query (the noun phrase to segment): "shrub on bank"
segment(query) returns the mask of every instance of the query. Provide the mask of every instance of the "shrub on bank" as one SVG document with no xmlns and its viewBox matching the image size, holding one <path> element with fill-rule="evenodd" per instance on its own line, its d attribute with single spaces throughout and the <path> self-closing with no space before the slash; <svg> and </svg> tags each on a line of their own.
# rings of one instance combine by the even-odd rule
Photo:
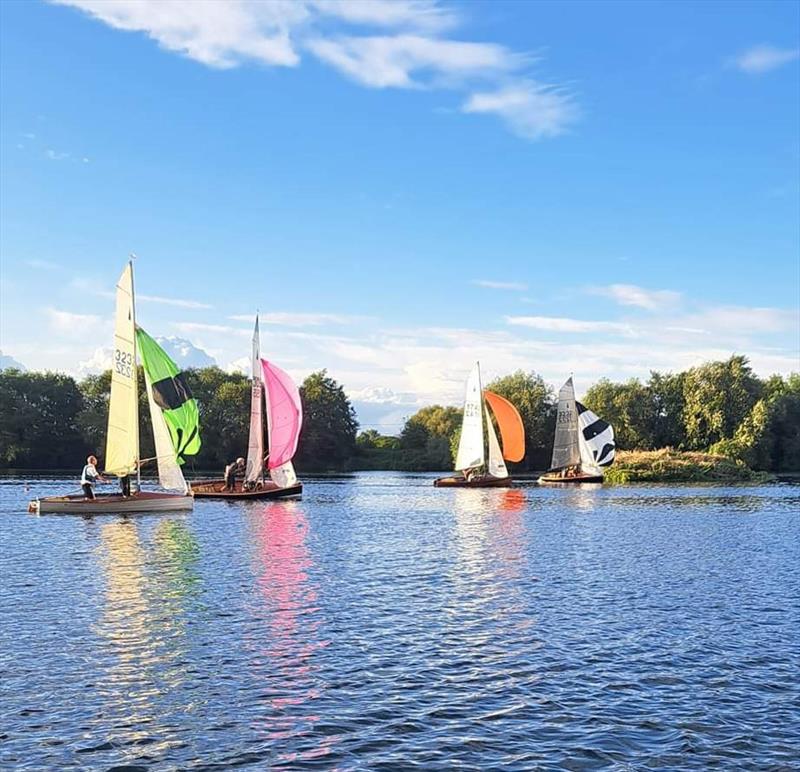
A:
<svg viewBox="0 0 800 772">
<path fill-rule="evenodd" d="M 764 482 L 771 480 L 772 476 L 766 473 L 753 471 L 743 461 L 707 453 L 679 451 L 669 448 L 652 451 L 618 451 L 613 465 L 605 473 L 605 481 L 612 483 L 647 482 Z"/>
</svg>

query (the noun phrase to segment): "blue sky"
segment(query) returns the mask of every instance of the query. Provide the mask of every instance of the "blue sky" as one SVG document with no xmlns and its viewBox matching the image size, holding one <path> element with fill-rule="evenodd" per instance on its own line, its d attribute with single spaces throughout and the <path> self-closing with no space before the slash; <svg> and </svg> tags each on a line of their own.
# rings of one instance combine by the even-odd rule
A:
<svg viewBox="0 0 800 772">
<path fill-rule="evenodd" d="M 760 373 L 797 371 L 800 342 L 800 108 L 799 3 L 434 3 L 426 0 L 254 3 L 65 0 L 61 3 L 2 3 L 0 248 L 2 259 L 0 342 L 4 353 L 32 368 L 84 373 L 103 366 L 110 343 L 111 289 L 129 252 L 135 251 L 140 321 L 152 334 L 182 338 L 186 364 L 206 354 L 225 368 L 246 357 L 251 314 L 265 314 L 264 351 L 299 377 L 324 366 L 346 386 L 366 423 L 387 428 L 426 401 L 458 402 L 471 361 L 480 357 L 487 378 L 521 367 L 541 372 L 554 386 L 572 370 L 580 393 L 601 375 L 619 379 L 745 352 Z"/>
</svg>

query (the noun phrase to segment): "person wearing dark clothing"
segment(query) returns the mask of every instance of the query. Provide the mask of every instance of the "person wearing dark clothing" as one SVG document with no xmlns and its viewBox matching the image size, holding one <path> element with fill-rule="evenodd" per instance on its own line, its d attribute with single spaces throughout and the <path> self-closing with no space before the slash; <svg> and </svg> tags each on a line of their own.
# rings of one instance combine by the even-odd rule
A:
<svg viewBox="0 0 800 772">
<path fill-rule="evenodd" d="M 129 497 L 131 494 L 131 490 L 130 475 L 125 475 L 119 478 L 120 481 L 121 493 L 123 497 Z"/>
<path fill-rule="evenodd" d="M 240 457 L 236 459 L 236 461 L 226 466 L 225 473 L 225 490 L 230 491 L 235 490 L 236 482 L 236 478 L 244 475 L 246 467 L 244 458 Z"/>
</svg>

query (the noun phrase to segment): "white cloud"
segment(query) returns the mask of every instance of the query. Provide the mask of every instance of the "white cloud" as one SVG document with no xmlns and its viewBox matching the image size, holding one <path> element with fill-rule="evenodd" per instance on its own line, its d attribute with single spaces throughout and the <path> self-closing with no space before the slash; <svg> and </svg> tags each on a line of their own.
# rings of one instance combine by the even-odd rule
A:
<svg viewBox="0 0 800 772">
<path fill-rule="evenodd" d="M 449 89 L 468 95 L 461 112 L 497 114 L 518 135 L 531 140 L 560 135 L 579 115 L 573 98 L 562 88 L 540 83 L 530 76 L 534 58 L 496 43 L 457 40 L 446 34 L 461 21 L 455 11 L 435 0 L 231 0 L 114 0 L 50 0 L 56 4 L 72 6 L 117 29 L 145 33 L 163 47 L 215 68 L 231 68 L 251 60 L 267 66 L 297 66 L 306 51 L 356 82 L 372 88 L 422 88 Z"/>
<path fill-rule="evenodd" d="M 190 333 L 209 333 L 225 335 L 252 336 L 252 331 L 225 325 L 210 324 L 206 323 L 182 322 L 177 322 L 172 325 L 181 332 Z"/>
<path fill-rule="evenodd" d="M 519 68 L 521 58 L 501 45 L 447 40 L 416 35 L 395 35 L 391 36 L 367 36 L 332 39 L 316 38 L 308 41 L 308 47 L 316 56 L 363 85 L 379 88 L 393 87 L 408 88 L 421 86 L 441 78 L 461 78 L 478 75 L 483 77 L 492 72 L 503 73 Z"/>
<path fill-rule="evenodd" d="M 77 367 L 77 372 L 80 377 L 99 374 L 111 368 L 112 364 L 113 350 L 107 347 L 98 347 L 88 359 L 81 360 Z"/>
<path fill-rule="evenodd" d="M 800 57 L 800 48 L 780 48 L 769 45 L 757 45 L 742 53 L 733 60 L 734 65 L 740 70 L 749 74 L 763 74 L 796 60 Z"/>
<path fill-rule="evenodd" d="M 628 324 L 619 322 L 582 320 L 570 318 L 539 316 L 506 316 L 505 321 L 511 325 L 527 327 L 538 330 L 562 333 L 589 333 L 598 332 L 617 333 L 630 336 L 635 334 L 635 330 Z"/>
<path fill-rule="evenodd" d="M 137 301 L 154 303 L 186 308 L 203 309 L 211 309 L 213 306 L 209 304 L 192 300 L 180 299 L 156 296 L 136 294 Z"/>
<path fill-rule="evenodd" d="M 496 90 L 472 93 L 462 107 L 464 113 L 486 113 L 495 114 L 505 120 L 514 132 L 525 139 L 536 140 L 547 137 L 553 137 L 563 133 L 580 117 L 580 113 L 572 95 L 562 88 L 540 83 L 530 79 L 525 79 Z"/>
<path fill-rule="evenodd" d="M 103 318 L 97 315 L 74 313 L 53 308 L 45 309 L 51 330 L 58 334 L 70 337 L 91 339 L 97 337 L 104 324 Z"/>
<path fill-rule="evenodd" d="M 19 361 L 10 355 L 4 354 L 0 349 L 0 371 L 7 369 L 16 369 L 24 372 L 28 369 Z"/>
<path fill-rule="evenodd" d="M 204 350 L 187 339 L 170 336 L 166 337 L 155 337 L 157 341 L 167 354 L 181 369 L 206 367 L 216 365 L 216 361 Z"/>
<path fill-rule="evenodd" d="M 273 312 L 259 315 L 260 322 L 264 324 L 291 327 L 321 326 L 330 324 L 339 325 L 345 325 L 364 321 L 368 317 L 330 313 L 297 312 Z M 254 322 L 255 315 L 242 314 L 229 316 L 230 321 Z"/>
<path fill-rule="evenodd" d="M 117 29 L 145 33 L 166 49 L 177 52 L 212 67 L 231 68 L 247 60 L 255 60 L 267 65 L 294 66 L 300 61 L 290 39 L 290 29 L 308 19 L 308 9 L 305 3 L 291 0 L 271 0 L 267 2 L 232 0 L 225 2 L 186 0 L 79 0 L 50 0 L 56 4 L 74 6 Z"/>
<path fill-rule="evenodd" d="M 45 154 L 48 159 L 56 161 L 70 159 L 70 153 L 66 152 L 62 152 L 56 151 L 52 149 L 47 149 Z"/>
<path fill-rule="evenodd" d="M 612 299 L 620 305 L 637 307 L 652 311 L 657 311 L 675 306 L 681 299 L 680 293 L 668 290 L 650 290 L 635 285 L 623 284 L 615 284 L 605 287 L 588 288 L 587 292 L 608 297 Z"/>
<path fill-rule="evenodd" d="M 249 356 L 244 356 L 228 363 L 224 368 L 225 371 L 229 373 L 241 373 L 247 375 L 249 375 L 251 371 L 251 360 Z"/>
<path fill-rule="evenodd" d="M 476 286 L 493 289 L 517 291 L 525 291 L 528 289 L 528 285 L 523 283 L 486 280 L 473 280 L 471 283 Z"/>
</svg>

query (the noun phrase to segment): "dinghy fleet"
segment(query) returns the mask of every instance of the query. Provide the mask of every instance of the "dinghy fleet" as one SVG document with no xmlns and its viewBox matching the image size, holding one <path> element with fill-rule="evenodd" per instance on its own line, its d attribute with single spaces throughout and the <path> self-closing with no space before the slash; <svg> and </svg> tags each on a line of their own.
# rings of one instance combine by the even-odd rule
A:
<svg viewBox="0 0 800 772">
<path fill-rule="evenodd" d="M 289 375 L 275 364 L 261 357 L 259 323 L 256 315 L 251 354 L 251 390 L 250 423 L 246 463 L 241 479 L 205 479 L 187 483 L 181 468 L 187 457 L 198 453 L 201 446 L 200 410 L 182 373 L 158 343 L 136 323 L 133 262 L 127 264 L 116 286 L 114 340 L 104 474 L 120 478 L 121 492 L 110 494 L 70 494 L 37 498 L 29 503 L 29 511 L 36 514 L 131 514 L 193 509 L 195 499 L 211 498 L 244 500 L 301 496 L 303 487 L 291 462 L 299 443 L 303 413 L 299 390 Z M 520 462 L 525 456 L 525 428 L 518 410 L 509 400 L 482 387 L 480 363 L 476 362 L 468 377 L 454 475 L 436 479 L 433 484 L 442 488 L 508 487 L 514 484 L 505 461 Z M 571 376 L 560 389 L 550 469 L 538 479 L 540 484 L 602 483 L 604 469 L 614 461 L 615 449 L 613 427 L 576 400 Z M 156 456 L 142 459 L 140 451 L 138 365 L 142 365 Z M 141 479 L 142 467 L 152 463 L 156 465 L 160 490 L 144 490 Z"/>
</svg>

